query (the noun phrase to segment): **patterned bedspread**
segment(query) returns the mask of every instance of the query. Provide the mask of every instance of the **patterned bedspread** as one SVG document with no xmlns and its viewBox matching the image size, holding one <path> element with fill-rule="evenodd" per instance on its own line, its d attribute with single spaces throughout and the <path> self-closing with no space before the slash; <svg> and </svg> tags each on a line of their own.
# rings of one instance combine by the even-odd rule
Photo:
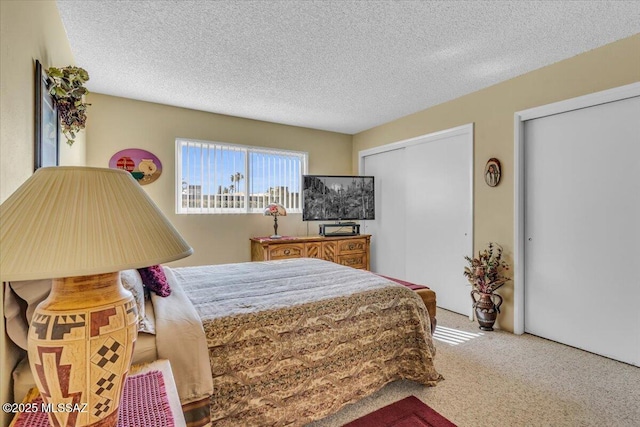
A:
<svg viewBox="0 0 640 427">
<path fill-rule="evenodd" d="M 315 259 L 287 260 L 172 269 L 202 319 L 208 345 L 214 388 L 210 403 L 213 426 L 262 425 L 299 426 L 337 411 L 346 404 L 359 400 L 397 379 L 407 379 L 431 386 L 443 378 L 434 369 L 432 361 L 435 351 L 431 338 L 429 319 L 425 306 L 415 292 L 370 273 Z"/>
</svg>

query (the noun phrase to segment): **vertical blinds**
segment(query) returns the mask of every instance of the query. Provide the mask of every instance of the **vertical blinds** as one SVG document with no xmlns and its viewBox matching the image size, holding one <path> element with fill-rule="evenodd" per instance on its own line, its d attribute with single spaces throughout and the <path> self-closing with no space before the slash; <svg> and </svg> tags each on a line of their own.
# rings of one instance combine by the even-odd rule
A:
<svg viewBox="0 0 640 427">
<path fill-rule="evenodd" d="M 259 198 L 253 207 L 261 212 L 270 203 L 280 203 L 289 211 L 300 211 L 301 166 L 302 160 L 300 156 L 275 151 L 259 150 L 250 151 L 251 178 L 251 194 Z"/>
<path fill-rule="evenodd" d="M 306 171 L 308 153 L 251 147 L 212 142 L 177 139 L 176 168 L 180 185 L 178 190 L 177 213 L 243 213 L 262 212 L 267 205 L 274 202 L 282 204 L 290 213 L 301 212 L 301 188 L 302 176 Z"/>
</svg>

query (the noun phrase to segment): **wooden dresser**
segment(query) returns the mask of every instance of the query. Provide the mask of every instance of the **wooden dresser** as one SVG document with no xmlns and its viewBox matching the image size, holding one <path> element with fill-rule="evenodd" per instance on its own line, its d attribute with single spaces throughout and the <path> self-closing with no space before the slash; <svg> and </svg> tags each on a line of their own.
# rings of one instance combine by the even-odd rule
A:
<svg viewBox="0 0 640 427">
<path fill-rule="evenodd" d="M 302 237 L 284 237 L 280 239 L 260 238 L 251 238 L 251 261 L 259 261 L 306 257 L 317 258 L 360 269 L 370 270 L 370 235 L 359 235 L 355 236 L 332 236 L 324 237 L 320 236 Z"/>
</svg>

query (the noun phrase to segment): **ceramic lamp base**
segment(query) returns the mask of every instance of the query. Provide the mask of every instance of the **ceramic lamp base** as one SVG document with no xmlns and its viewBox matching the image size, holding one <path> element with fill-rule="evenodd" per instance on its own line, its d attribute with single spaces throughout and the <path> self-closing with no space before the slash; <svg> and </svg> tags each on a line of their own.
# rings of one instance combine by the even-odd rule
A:
<svg viewBox="0 0 640 427">
<path fill-rule="evenodd" d="M 131 293 L 123 288 L 117 272 L 98 275 L 54 279 L 50 296 L 36 308 L 29 328 L 28 347 L 30 366 L 44 402 L 52 404 L 56 411 L 48 413 L 51 425 L 109 427 L 117 425 L 120 397 L 129 368 L 137 333 L 137 309 Z"/>
</svg>

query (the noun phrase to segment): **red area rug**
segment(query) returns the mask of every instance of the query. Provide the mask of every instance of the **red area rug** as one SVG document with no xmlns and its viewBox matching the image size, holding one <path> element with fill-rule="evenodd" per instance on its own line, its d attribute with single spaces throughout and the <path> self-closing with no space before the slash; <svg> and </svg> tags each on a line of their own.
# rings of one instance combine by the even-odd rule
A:
<svg viewBox="0 0 640 427">
<path fill-rule="evenodd" d="M 345 425 L 344 427 L 456 427 L 454 424 L 441 415 L 414 396 L 410 396 L 406 398 L 384 407 Z"/>
</svg>

